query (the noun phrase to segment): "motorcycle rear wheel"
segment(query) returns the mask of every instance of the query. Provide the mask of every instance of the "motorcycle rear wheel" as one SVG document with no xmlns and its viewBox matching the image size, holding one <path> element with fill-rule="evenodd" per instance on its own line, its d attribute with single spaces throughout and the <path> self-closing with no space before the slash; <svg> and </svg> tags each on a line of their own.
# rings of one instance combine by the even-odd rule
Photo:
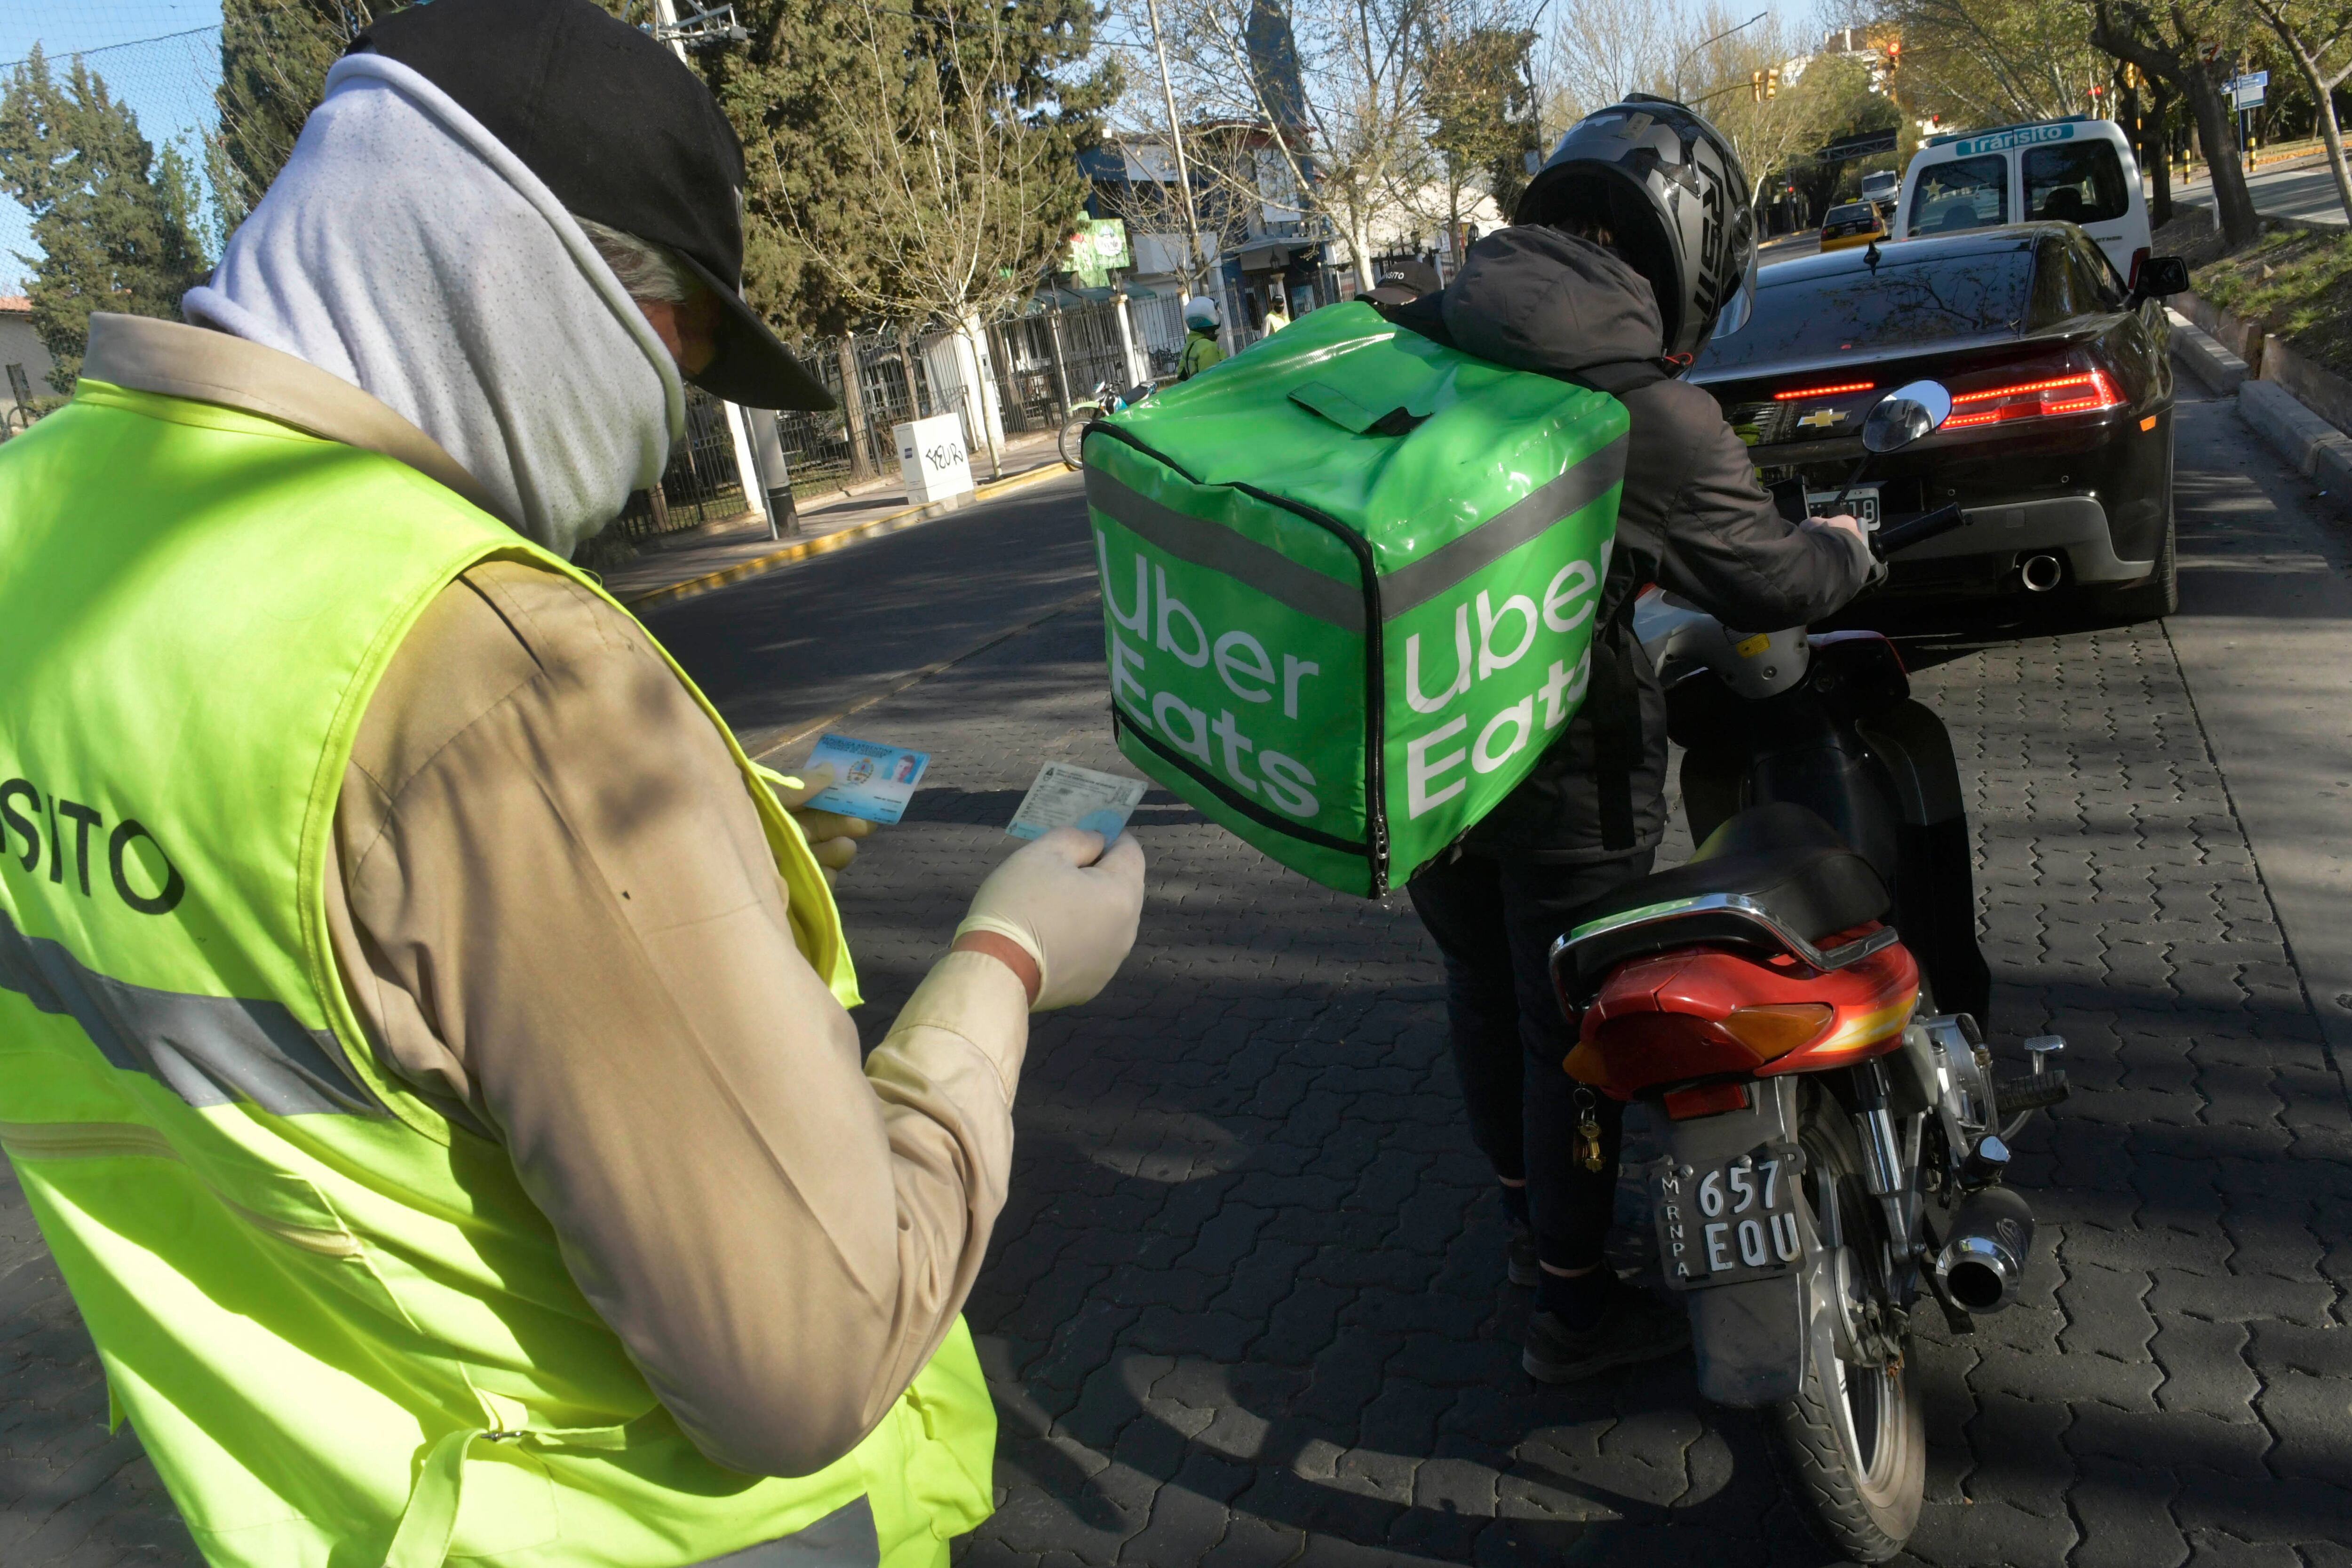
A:
<svg viewBox="0 0 2352 1568">
<path fill-rule="evenodd" d="M 1916 1528 L 1922 1504 L 1926 1447 L 1924 1412 L 1907 1352 L 1891 1367 L 1857 1366 L 1842 1359 L 1829 1314 L 1822 1313 L 1808 1327 L 1803 1376 L 1796 1398 L 1774 1407 L 1772 1420 L 1784 1477 L 1822 1541 L 1864 1563 L 1882 1563 L 1898 1554 Z M 1799 1136 L 1809 1163 L 1803 1184 L 1823 1232 L 1824 1257 L 1815 1267 L 1830 1273 L 1834 1245 L 1849 1247 L 1864 1293 L 1885 1302 L 1883 1217 L 1863 1178 L 1863 1159 L 1857 1133 L 1843 1109 L 1828 1092 L 1807 1085 Z"/>
</svg>

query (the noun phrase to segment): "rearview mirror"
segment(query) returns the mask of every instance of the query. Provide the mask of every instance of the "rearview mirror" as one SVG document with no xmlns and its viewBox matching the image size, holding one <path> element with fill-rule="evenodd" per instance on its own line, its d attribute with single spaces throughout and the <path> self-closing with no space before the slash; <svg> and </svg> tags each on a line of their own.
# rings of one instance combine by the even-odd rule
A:
<svg viewBox="0 0 2352 1568">
<path fill-rule="evenodd" d="M 1931 434 L 1949 417 L 1953 402 L 1948 390 L 1936 381 L 1925 380 L 1909 383 L 1886 395 L 1867 416 L 1861 435 L 1866 451 L 1874 454 L 1889 453 Z"/>
<path fill-rule="evenodd" d="M 2169 297 L 2189 291 L 2191 286 L 2189 270 L 2186 260 L 2177 256 L 2150 256 L 2141 262 L 2133 290 L 2136 300 Z"/>
</svg>

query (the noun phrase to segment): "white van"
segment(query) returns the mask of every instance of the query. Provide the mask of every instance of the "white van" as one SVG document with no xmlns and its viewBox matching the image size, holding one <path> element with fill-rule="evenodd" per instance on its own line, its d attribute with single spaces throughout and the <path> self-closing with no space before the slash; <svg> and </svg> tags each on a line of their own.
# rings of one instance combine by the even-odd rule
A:
<svg viewBox="0 0 2352 1568">
<path fill-rule="evenodd" d="M 2150 226 L 2137 165 L 2125 132 L 2113 121 L 2072 116 L 2062 119 L 1935 137 L 1915 155 L 1906 173 L 1894 227 L 1896 239 L 2022 222 L 2063 219 L 2077 224 L 2095 240 L 2128 286 L 2150 249 Z"/>
</svg>

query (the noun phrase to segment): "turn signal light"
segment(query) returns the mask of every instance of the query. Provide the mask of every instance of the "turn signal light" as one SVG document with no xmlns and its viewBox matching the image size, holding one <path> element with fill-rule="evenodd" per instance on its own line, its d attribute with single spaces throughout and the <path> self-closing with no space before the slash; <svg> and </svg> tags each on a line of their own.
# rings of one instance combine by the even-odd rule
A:
<svg viewBox="0 0 2352 1568">
<path fill-rule="evenodd" d="M 2095 368 L 2083 373 L 1960 394 L 1953 398 L 1954 411 L 1941 428 L 1952 430 L 2017 419 L 2099 411 L 2120 405 L 2125 400 L 2101 369 Z"/>
<path fill-rule="evenodd" d="M 1753 1005 L 1738 1008 L 1723 1019 L 1720 1026 L 1755 1052 L 1759 1062 L 1780 1057 L 1809 1044 L 1827 1029 L 1835 1016 L 1835 1009 L 1827 1004 L 1809 1003 Z"/>
</svg>

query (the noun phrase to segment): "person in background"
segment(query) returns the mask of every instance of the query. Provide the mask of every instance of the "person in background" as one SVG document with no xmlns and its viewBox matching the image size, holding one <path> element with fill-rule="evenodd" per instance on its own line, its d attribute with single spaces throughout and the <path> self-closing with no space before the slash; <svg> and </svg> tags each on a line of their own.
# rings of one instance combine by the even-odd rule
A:
<svg viewBox="0 0 2352 1568">
<path fill-rule="evenodd" d="M 1184 304 L 1183 314 L 1188 331 L 1178 370 L 1178 381 L 1186 381 L 1222 362 L 1225 356 L 1218 340 L 1221 314 L 1215 300 L 1205 295 L 1190 298 Z"/>
<path fill-rule="evenodd" d="M 1287 299 L 1277 284 L 1271 289 L 1263 318 L 1263 331 L 1265 335 L 1270 336 L 1287 327 L 1292 320 L 1287 311 Z"/>
<path fill-rule="evenodd" d="M 109 1386 L 215 1568 L 332 1563 L 562 1568 L 833 1563 L 932 1568 L 991 1510 L 994 1411 L 961 1310 L 1006 1197 L 1030 1013 L 1088 1000 L 1122 963 L 1137 929 L 1144 860 L 1133 839 L 1056 829 L 999 864 L 869 1056 L 846 1010 L 859 990 L 818 854 L 716 713 L 643 628 L 567 559 L 664 470 L 694 384 L 751 407 L 826 408 L 830 399 L 741 297 L 740 144 L 701 79 L 658 43 L 586 0 L 441 0 L 381 15 L 335 66 L 286 163 L 175 322 L 97 313 L 74 398 L 0 454 L 0 1140 L 104 1363 Z M 68 826 L 36 850 L 6 842 L 26 808 Z"/>
</svg>

